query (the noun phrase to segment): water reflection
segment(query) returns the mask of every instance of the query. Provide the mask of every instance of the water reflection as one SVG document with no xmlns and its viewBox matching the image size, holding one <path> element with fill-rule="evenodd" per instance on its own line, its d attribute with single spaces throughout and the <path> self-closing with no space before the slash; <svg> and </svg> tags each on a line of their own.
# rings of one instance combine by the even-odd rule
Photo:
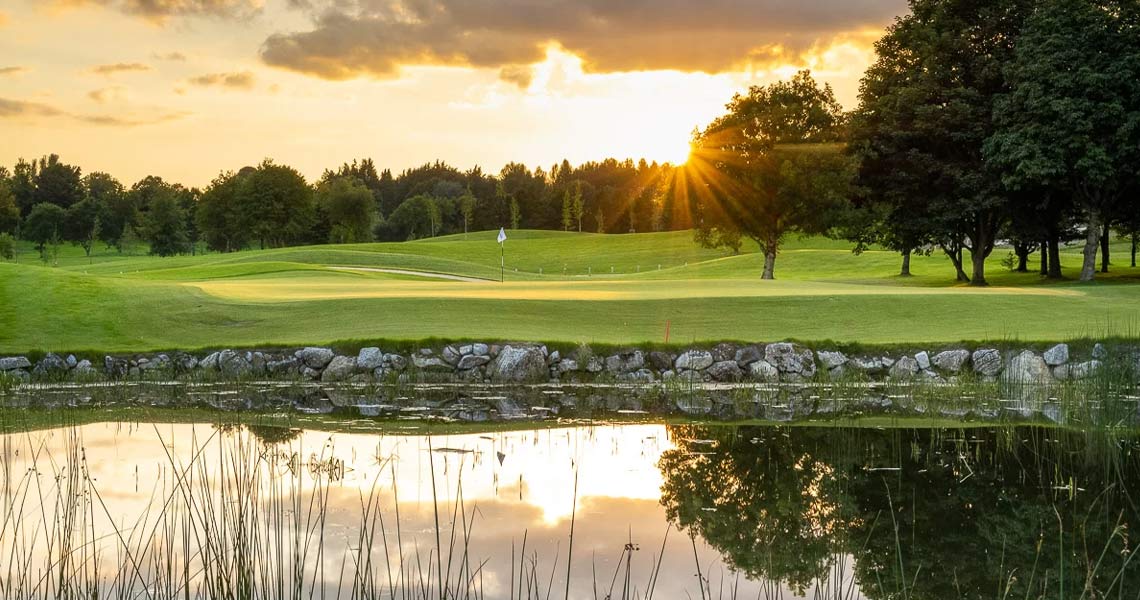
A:
<svg viewBox="0 0 1140 600">
<path fill-rule="evenodd" d="M 100 597 L 593 598 L 991 598 L 1132 597 L 1140 587 L 1130 532 L 1137 524 L 1137 440 L 1036 428 L 921 430 L 623 425 L 447 436 L 343 434 L 260 426 L 98 424 L 0 436 L 0 597 Z"/>
<path fill-rule="evenodd" d="M 1136 501 L 1140 485 L 1136 440 L 1042 428 L 946 430 L 878 430 L 872 429 L 671 427 L 670 434 L 678 446 L 663 453 L 660 463 L 665 479 L 661 496 L 670 520 L 710 541 L 730 565 L 752 577 L 781 580 L 802 593 L 810 583 L 826 580 L 853 556 L 855 581 L 863 594 L 871 598 L 1060 598 L 1135 597 L 1140 589 L 1140 569 L 1131 532 L 1140 522 Z"/>
</svg>

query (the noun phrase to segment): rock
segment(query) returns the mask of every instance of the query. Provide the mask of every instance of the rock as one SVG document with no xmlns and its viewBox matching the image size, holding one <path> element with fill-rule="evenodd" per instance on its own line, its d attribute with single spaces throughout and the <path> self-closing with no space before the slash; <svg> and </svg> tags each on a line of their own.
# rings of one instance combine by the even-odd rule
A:
<svg viewBox="0 0 1140 600">
<path fill-rule="evenodd" d="M 15 357 L 0 358 L 0 371 L 10 371 L 20 369 L 30 369 L 32 366 L 31 362 L 24 356 L 19 356 Z"/>
<path fill-rule="evenodd" d="M 129 372 L 129 363 L 124 359 L 117 358 L 110 356 L 105 356 L 104 361 L 104 370 L 107 376 L 114 379 L 125 377 Z"/>
<path fill-rule="evenodd" d="M 65 363 L 68 369 L 73 369 L 78 365 L 78 361 L 74 354 L 69 354 L 65 359 Z"/>
<path fill-rule="evenodd" d="M 1062 343 L 1054 346 L 1047 350 L 1043 355 L 1043 359 L 1046 364 L 1050 366 L 1059 366 L 1065 364 L 1069 361 L 1069 345 Z"/>
<path fill-rule="evenodd" d="M 33 372 L 36 374 L 46 375 L 51 374 L 59 374 L 67 372 L 68 368 L 65 360 L 57 354 L 49 353 L 35 365 Z"/>
<path fill-rule="evenodd" d="M 321 375 L 321 371 L 304 365 L 304 363 L 301 363 L 301 375 L 305 378 L 314 380 L 319 379 Z"/>
<path fill-rule="evenodd" d="M 192 355 L 184 352 L 180 352 L 175 355 L 173 362 L 175 370 L 180 373 L 185 373 L 190 372 L 197 368 L 199 364 L 198 359 Z"/>
<path fill-rule="evenodd" d="M 142 372 L 156 371 L 162 371 L 168 369 L 171 365 L 171 361 L 167 354 L 161 354 L 144 363 L 141 359 L 139 362 L 139 367 Z"/>
<path fill-rule="evenodd" d="M 818 351 L 816 355 L 822 367 L 828 370 L 843 366 L 848 362 L 848 358 L 841 352 L 835 351 Z"/>
<path fill-rule="evenodd" d="M 1052 372 L 1054 378 L 1058 381 L 1065 381 L 1069 379 L 1070 373 L 1071 368 L 1069 364 L 1064 364 L 1053 368 Z"/>
<path fill-rule="evenodd" d="M 988 377 L 996 376 L 1002 369 L 1002 358 L 1000 352 L 995 349 L 978 349 L 972 354 L 971 359 L 973 363 L 975 372 Z"/>
<path fill-rule="evenodd" d="M 648 360 L 650 366 L 660 372 L 672 369 L 674 358 L 672 354 L 659 351 L 654 351 L 649 353 Z"/>
<path fill-rule="evenodd" d="M 356 360 L 356 367 L 363 370 L 372 370 L 384 366 L 384 354 L 379 347 L 367 347 L 359 350 Z"/>
<path fill-rule="evenodd" d="M 445 362 L 452 366 L 457 366 L 463 355 L 454 346 L 448 345 L 442 350 L 442 357 Z"/>
<path fill-rule="evenodd" d="M 952 373 L 959 373 L 970 357 L 969 351 L 961 349 L 943 351 L 937 354 L 933 357 L 931 361 L 934 367 L 942 371 Z"/>
<path fill-rule="evenodd" d="M 217 370 L 218 366 L 218 362 L 222 352 L 212 352 L 199 362 L 199 367 L 205 370 Z M 107 357 L 108 360 L 110 357 Z"/>
<path fill-rule="evenodd" d="M 540 347 L 504 345 L 497 356 L 490 364 L 488 371 L 491 379 L 495 381 L 508 382 L 538 382 L 546 380 L 548 376 L 546 359 Z"/>
<path fill-rule="evenodd" d="M 779 372 L 776 367 L 764 360 L 759 360 L 749 365 L 749 377 L 754 380 L 766 382 L 774 382 L 779 380 Z"/>
<path fill-rule="evenodd" d="M 578 371 L 580 368 L 578 361 L 573 359 L 564 359 L 558 363 L 557 368 L 558 372 L 562 373 Z"/>
<path fill-rule="evenodd" d="M 290 357 L 282 360 L 271 360 L 266 363 L 266 371 L 271 374 L 283 374 L 298 370 L 298 368 L 301 364 L 300 360 L 294 357 Z"/>
<path fill-rule="evenodd" d="M 782 373 L 792 373 L 803 374 L 806 367 L 809 373 L 805 375 L 809 377 L 814 375 L 815 369 L 814 356 L 812 352 L 806 349 L 800 350 L 790 343 L 776 343 L 768 345 L 765 349 L 765 361 L 774 366 Z"/>
<path fill-rule="evenodd" d="M 895 360 L 887 356 L 883 356 L 880 360 L 884 367 L 889 368 L 895 364 Z"/>
<path fill-rule="evenodd" d="M 480 356 L 476 355 L 465 355 L 458 362 L 457 367 L 459 370 L 464 371 L 487 365 L 492 359 L 488 356 L 484 355 Z"/>
<path fill-rule="evenodd" d="M 636 371 L 621 374 L 617 377 L 619 381 L 631 383 L 653 383 L 655 379 L 654 373 L 649 369 L 643 368 Z"/>
<path fill-rule="evenodd" d="M 561 361 L 562 357 L 560 351 L 556 350 L 551 353 L 548 360 L 551 364 L 555 364 Z"/>
<path fill-rule="evenodd" d="M 321 381 L 326 382 L 335 382 L 344 380 L 353 374 L 357 365 L 357 359 L 350 357 L 337 355 L 333 358 L 322 371 L 321 376 Z"/>
<path fill-rule="evenodd" d="M 735 361 L 735 356 L 738 348 L 734 345 L 729 343 L 722 343 L 715 345 L 711 352 L 714 362 Z"/>
<path fill-rule="evenodd" d="M 586 368 L 587 372 L 594 373 L 600 373 L 604 368 L 604 364 L 602 360 L 598 357 L 594 356 L 590 356 L 587 362 Z"/>
<path fill-rule="evenodd" d="M 749 345 L 737 350 L 733 358 L 741 368 L 746 368 L 756 361 L 763 359 L 763 354 L 760 348 L 755 345 Z"/>
<path fill-rule="evenodd" d="M 253 367 L 250 361 L 243 355 L 230 350 L 224 350 L 219 354 L 218 361 L 218 369 L 227 375 L 236 376 L 246 375 L 253 371 Z"/>
<path fill-rule="evenodd" d="M 1041 385 L 1048 385 L 1054 381 L 1047 363 L 1042 357 L 1029 350 L 1025 350 L 1014 357 L 1010 362 L 1009 366 L 1002 375 L 1002 380 L 1007 383 Z"/>
<path fill-rule="evenodd" d="M 610 356 L 605 361 L 606 370 L 612 374 L 629 373 L 639 370 L 645 366 L 645 359 L 643 354 L 639 349 L 631 352 L 625 352 Z"/>
<path fill-rule="evenodd" d="M 404 371 L 407 367 L 407 359 L 401 355 L 397 354 L 384 354 L 384 367 L 397 371 Z"/>
<path fill-rule="evenodd" d="M 1107 348 L 1101 343 L 1096 343 L 1093 348 L 1092 353 L 1093 359 L 1100 360 L 1107 358 L 1108 354 Z"/>
<path fill-rule="evenodd" d="M 412 355 L 412 364 L 418 369 L 432 371 L 448 371 L 452 370 L 452 366 L 450 365 L 441 358 L 430 355 L 426 355 L 421 352 Z"/>
<path fill-rule="evenodd" d="M 910 379 L 917 375 L 920 369 L 917 359 L 909 357 L 902 357 L 891 366 L 889 370 L 889 376 L 893 379 Z"/>
<path fill-rule="evenodd" d="M 844 366 L 871 375 L 881 372 L 884 368 L 881 358 L 856 357 L 848 361 Z"/>
<path fill-rule="evenodd" d="M 331 349 L 319 347 L 307 347 L 296 352 L 295 356 L 300 359 L 305 366 L 310 368 L 319 370 L 324 368 L 331 362 L 335 355 Z"/>
<path fill-rule="evenodd" d="M 931 366 L 931 362 L 929 354 L 925 351 L 921 351 L 914 355 L 914 357 L 920 369 L 924 370 L 929 370 Z"/>
<path fill-rule="evenodd" d="M 1103 367 L 1102 361 L 1093 359 L 1093 360 L 1070 365 L 1069 378 L 1075 380 L 1080 380 L 1085 379 L 1093 375 Z"/>
<path fill-rule="evenodd" d="M 833 381 L 838 380 L 843 378 L 846 373 L 846 369 L 845 366 L 841 365 L 828 370 L 829 379 Z"/>
<path fill-rule="evenodd" d="M 96 372 L 92 364 L 89 360 L 84 359 L 77 362 L 76 366 L 72 369 L 72 373 L 76 375 L 90 375 Z"/>
<path fill-rule="evenodd" d="M 711 352 L 700 350 L 689 350 L 680 355 L 675 361 L 674 366 L 676 370 L 704 370 L 713 364 L 714 360 Z"/>
<path fill-rule="evenodd" d="M 738 365 L 734 358 L 716 362 L 705 371 L 715 380 L 721 382 L 730 382 L 739 381 L 743 376 L 743 372 Z"/>
</svg>

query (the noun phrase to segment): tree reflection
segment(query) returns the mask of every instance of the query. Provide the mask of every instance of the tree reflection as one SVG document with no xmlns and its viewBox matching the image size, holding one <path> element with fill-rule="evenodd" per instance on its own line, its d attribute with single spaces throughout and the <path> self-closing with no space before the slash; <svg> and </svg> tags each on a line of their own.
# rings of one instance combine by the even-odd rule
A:
<svg viewBox="0 0 1140 600">
<path fill-rule="evenodd" d="M 1140 482 L 1135 440 L 1105 442 L 1089 435 L 1040 428 L 948 430 L 881 430 L 867 429 L 674 426 L 669 432 L 677 447 L 665 453 L 659 464 L 664 477 L 661 500 L 671 521 L 720 550 L 728 564 L 751 577 L 781 581 L 802 595 L 846 554 L 855 558 L 854 577 L 864 595 L 874 598 L 1081 597 L 1095 598 L 1140 588 L 1140 560 L 1134 561 L 1130 528 L 1140 524 L 1135 498 Z M 1112 453 L 1089 451 L 1095 446 L 1112 448 Z"/>
</svg>

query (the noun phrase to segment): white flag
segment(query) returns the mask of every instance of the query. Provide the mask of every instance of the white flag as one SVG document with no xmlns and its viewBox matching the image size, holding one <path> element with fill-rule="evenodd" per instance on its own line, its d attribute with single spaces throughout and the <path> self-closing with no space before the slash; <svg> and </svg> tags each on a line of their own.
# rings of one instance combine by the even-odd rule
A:
<svg viewBox="0 0 1140 600">
<path fill-rule="evenodd" d="M 501 227 L 497 238 L 497 242 L 501 244 L 506 241 L 507 237 L 505 231 L 505 229 Z"/>
</svg>

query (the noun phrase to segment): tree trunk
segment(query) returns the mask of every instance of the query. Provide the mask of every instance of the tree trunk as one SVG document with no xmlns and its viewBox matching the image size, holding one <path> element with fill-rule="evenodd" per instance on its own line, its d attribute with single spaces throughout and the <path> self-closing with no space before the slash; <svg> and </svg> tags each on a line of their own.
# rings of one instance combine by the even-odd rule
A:
<svg viewBox="0 0 1140 600">
<path fill-rule="evenodd" d="M 1048 269 L 1049 265 L 1048 253 L 1049 245 L 1047 240 L 1041 242 L 1040 249 L 1040 275 L 1044 276 L 1048 275 L 1049 271 Z"/>
<path fill-rule="evenodd" d="M 989 286 L 985 278 L 985 267 L 986 253 L 980 250 L 971 251 L 972 263 L 972 279 L 970 282 L 970 286 L 981 287 Z"/>
<path fill-rule="evenodd" d="M 968 283 L 970 280 L 963 268 L 962 249 L 961 245 L 956 243 L 950 247 L 942 246 L 944 253 L 948 256 L 955 268 L 956 274 L 956 280 L 959 282 Z"/>
<path fill-rule="evenodd" d="M 1086 231 L 1086 238 L 1085 245 L 1083 249 L 1083 262 L 1079 279 L 1083 282 L 1090 282 L 1095 279 L 1096 269 L 1096 260 L 1099 248 L 1101 227 L 1100 216 L 1096 211 L 1090 211 Z"/>
<path fill-rule="evenodd" d="M 1110 257 L 1110 250 L 1109 246 L 1110 242 L 1110 232 L 1109 223 L 1106 221 L 1103 227 L 1100 243 L 1102 261 L 1101 268 L 1101 273 L 1109 273 Z"/>
<path fill-rule="evenodd" d="M 1015 253 L 1018 259 L 1018 263 L 1016 269 L 1017 272 L 1024 273 L 1028 272 L 1028 260 L 1032 250 L 1033 245 L 1026 243 L 1015 243 L 1014 248 Z"/>
<path fill-rule="evenodd" d="M 763 280 L 774 280 L 774 265 L 778 248 L 777 244 L 772 242 L 767 242 L 764 246 L 763 250 L 764 256 L 764 268 L 762 276 Z"/>
<path fill-rule="evenodd" d="M 1048 273 L 1048 278 L 1053 279 L 1063 279 L 1062 267 L 1060 259 L 1059 246 L 1059 233 L 1052 229 L 1048 242 L 1048 252 L 1049 256 Z"/>
<path fill-rule="evenodd" d="M 1138 245 L 1139 237 L 1137 233 L 1133 233 L 1131 237 L 1131 267 L 1136 268 L 1136 261 Z"/>
<path fill-rule="evenodd" d="M 911 276 L 910 264 L 911 262 L 911 255 L 912 253 L 910 249 L 908 249 L 902 252 L 902 264 L 900 272 L 900 276 L 907 277 Z"/>
</svg>

